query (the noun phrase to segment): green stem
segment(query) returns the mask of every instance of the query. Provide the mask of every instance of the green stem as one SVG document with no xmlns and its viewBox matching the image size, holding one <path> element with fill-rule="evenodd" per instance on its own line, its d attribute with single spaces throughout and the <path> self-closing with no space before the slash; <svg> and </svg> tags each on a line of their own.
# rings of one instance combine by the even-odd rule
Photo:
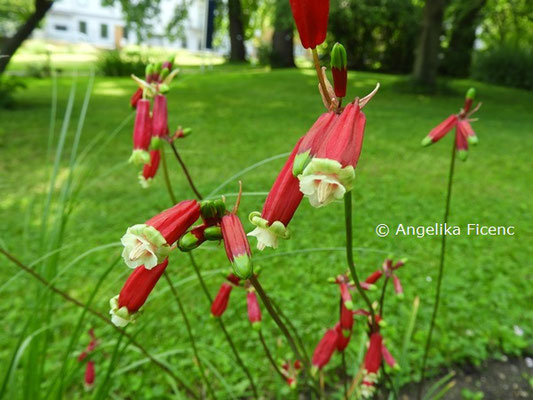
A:
<svg viewBox="0 0 533 400">
<path fill-rule="evenodd" d="M 173 284 L 169 276 L 165 270 L 164 276 L 175 298 L 180 312 L 184 321 L 191 344 L 195 358 L 203 380 L 207 388 L 209 393 L 213 399 L 217 398 L 211 386 L 210 382 L 205 373 L 204 367 L 202 363 L 197 349 L 196 344 L 189 321 L 185 309 L 176 289 Z"/>
<path fill-rule="evenodd" d="M 342 363 L 343 376 L 342 377 L 343 381 L 344 395 L 344 399 L 348 399 L 348 391 L 347 380 L 348 376 L 347 371 L 347 367 L 346 360 L 345 351 L 341 351 Z"/>
<path fill-rule="evenodd" d="M 421 379 L 418 386 L 418 390 L 417 399 L 420 400 L 422 396 L 423 387 L 425 376 L 427 360 L 430 347 L 437 314 L 440 301 L 441 287 L 443 277 L 444 269 L 446 242 L 447 234 L 442 234 L 441 245 L 439 269 L 437 281 L 437 285 L 433 310 L 428 334 L 425 346 L 421 372 Z M 451 201 L 452 190 L 456 156 L 455 141 L 452 142 L 452 152 L 448 178 L 446 202 L 444 217 L 444 226 L 448 223 Z"/>
<path fill-rule="evenodd" d="M 219 324 L 234 355 L 237 362 L 241 368 L 248 378 L 253 392 L 256 399 L 258 398 L 257 390 L 252 377 L 248 369 L 245 365 L 240 356 L 238 351 L 233 342 L 223 322 L 222 318 L 216 318 Z M 192 265 L 208 302 L 211 304 L 213 299 L 204 281 L 198 266 L 191 252 L 188 253 Z"/>
<path fill-rule="evenodd" d="M 298 359 L 303 360 L 303 358 L 294 340 L 287 327 L 273 307 L 271 302 L 263 288 L 259 282 L 256 276 L 252 276 L 249 280 L 259 295 L 261 299 L 267 310 L 286 338 L 294 354 Z M 309 363 L 305 366 L 309 369 Z"/>
<path fill-rule="evenodd" d="M 3 249 L 0 248 L 0 252 L 10 260 L 14 264 L 29 274 L 48 289 L 62 297 L 67 301 L 81 308 L 85 309 L 90 313 L 112 327 L 116 331 L 128 338 L 133 345 L 139 349 L 141 353 L 170 376 L 191 396 L 196 399 L 200 397 L 189 387 L 166 365 L 155 358 L 140 344 L 135 340 L 131 334 L 113 324 L 110 319 L 92 308 L 85 305 L 78 300 L 52 285 L 51 283 L 42 276 L 24 264 L 14 256 Z"/>
<path fill-rule="evenodd" d="M 272 355 L 264 339 L 264 337 L 261 330 L 259 330 L 258 335 L 259 335 L 259 339 L 262 345 L 266 355 L 271 364 L 280 377 L 285 381 L 286 377 L 283 374 L 279 368 Z"/>
<path fill-rule="evenodd" d="M 194 193 L 196 197 L 200 200 L 204 199 L 203 198 L 199 191 L 198 191 L 188 170 L 176 147 L 173 142 L 170 142 L 170 145 L 173 151 L 175 156 L 181 167 L 185 175 L 190 187 Z"/>
<path fill-rule="evenodd" d="M 168 193 L 173 204 L 177 204 L 177 200 L 175 196 L 172 188 L 168 170 L 164 148 L 160 149 L 162 165 L 163 166 L 164 178 Z"/>
<path fill-rule="evenodd" d="M 390 278 L 387 275 L 385 278 L 384 286 L 383 284 L 382 292 L 380 297 L 379 308 L 379 314 L 382 318 L 383 316 L 383 312 L 385 297 L 386 292 L 386 288 Z"/>
<path fill-rule="evenodd" d="M 346 252 L 348 267 L 349 267 L 352 278 L 359 293 L 367 305 L 371 316 L 371 324 L 373 331 L 376 327 L 375 318 L 375 314 L 370 300 L 361 286 L 355 267 L 353 255 L 353 243 L 352 220 L 352 198 L 351 191 L 346 193 L 344 197 L 345 211 L 346 239 Z"/>
</svg>

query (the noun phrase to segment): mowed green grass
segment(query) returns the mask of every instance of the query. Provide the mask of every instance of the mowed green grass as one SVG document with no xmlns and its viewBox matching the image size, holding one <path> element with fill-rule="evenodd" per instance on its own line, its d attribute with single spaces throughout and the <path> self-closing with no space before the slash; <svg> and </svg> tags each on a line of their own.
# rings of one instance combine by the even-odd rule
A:
<svg viewBox="0 0 533 400">
<path fill-rule="evenodd" d="M 532 93 L 464 81 L 451 81 L 449 94 L 432 97 L 402 92 L 402 77 L 356 72 L 350 75 L 348 98 L 365 95 L 380 81 L 383 87 L 366 109 L 367 128 L 354 191 L 354 229 L 357 267 L 362 278 L 379 268 L 387 254 L 410 259 L 400 273 L 406 296 L 402 301 L 389 292 L 384 315 L 388 325 L 382 332 L 392 353 L 398 357 L 414 298 L 419 295 L 421 306 L 407 358 L 401 360 L 404 380 L 414 377 L 420 362 L 434 295 L 441 238 L 390 235 L 385 238 L 376 237 L 375 226 L 385 223 L 394 231 L 399 224 L 427 226 L 442 222 L 452 136 L 425 150 L 419 143 L 431 128 L 461 107 L 464 91 L 474 83 L 484 104 L 474 125 L 481 143 L 471 151 L 467 162 L 457 162 L 450 223 L 465 228 L 467 224 L 515 226 L 515 236 L 461 236 L 449 238 L 441 309 L 429 362 L 432 368 L 519 353 L 532 343 L 531 278 L 531 164 L 533 123 L 531 119 Z M 177 143 L 201 193 L 208 194 L 228 178 L 251 165 L 272 156 L 287 153 L 324 110 L 316 89 L 316 79 L 311 70 L 284 70 L 272 72 L 260 69 L 225 68 L 203 73 L 188 70 L 174 83 L 169 99 L 171 129 L 179 125 L 193 128 L 193 135 Z M 96 78 L 81 142 L 82 149 L 102 133 L 106 138 L 129 116 L 126 126 L 105 145 L 100 145 L 77 168 L 88 176 L 65 230 L 58 268 L 70 267 L 56 281 L 56 285 L 83 301 L 88 297 L 102 273 L 120 253 L 119 240 L 128 226 L 142 222 L 171 205 L 160 173 L 150 190 L 142 190 L 137 182 L 137 169 L 126 163 L 131 150 L 132 112 L 127 101 L 135 86 L 130 79 Z M 253 251 L 264 287 L 297 326 L 310 354 L 326 329 L 337 321 L 338 289 L 326 279 L 346 271 L 343 206 L 341 202 L 315 210 L 304 200 L 291 223 L 292 239 L 280 243 L 278 250 Z M 18 94 L 18 109 L 0 112 L 1 243 L 28 264 L 41 257 L 39 225 L 52 160 L 46 158 L 50 115 L 51 80 L 28 80 L 28 89 Z M 174 252 L 168 270 L 184 300 L 204 362 L 209 364 L 209 375 L 221 399 L 250 394 L 246 378 L 236 364 L 219 328 L 210 317 L 209 309 L 186 255 Z M 129 328 L 152 354 L 159 354 L 188 384 L 200 386 L 185 328 L 167 284 L 160 281 L 137 324 Z M 1 291 L 0 374 L 6 368 L 23 326 L 38 305 L 32 297 L 37 285 L 15 267 L 2 258 L 0 272 Z M 285 398 L 289 391 L 272 370 L 246 317 L 245 290 L 235 289 L 224 319 L 263 396 Z M 163 373 L 150 363 L 142 363 L 131 370 L 122 369 L 144 358 L 131 346 L 122 354 L 110 384 L 114 398 L 163 398 L 171 395 L 171 385 Z M 248 231 L 253 227 L 246 221 L 248 213 L 259 209 L 284 160 L 280 157 L 240 176 L 245 194 L 239 212 Z M 57 299 L 47 351 L 46 377 L 58 372 L 63 351 L 79 315 L 75 308 Z M 212 243 L 194 251 L 213 295 L 223 280 L 221 273 L 229 267 L 222 247 Z M 97 378 L 101 380 L 118 335 L 98 319 L 87 318 L 83 331 L 93 326 L 102 344 L 96 356 Z M 92 306 L 107 314 L 109 298 L 118 293 L 130 270 L 120 261 L 101 287 Z M 73 117 L 58 181 L 66 179 L 70 145 L 88 78 L 78 76 Z M 279 360 L 290 356 L 290 349 L 265 310 L 263 329 L 268 342 Z M 166 149 L 174 190 L 180 199 L 193 198 L 177 164 Z M 71 78 L 59 78 L 56 141 L 70 88 Z M 359 320 L 347 357 L 351 373 L 355 372 L 364 324 Z M 83 371 L 80 367 L 68 392 L 75 397 L 83 397 Z M 337 383 L 340 357 L 335 356 L 326 370 L 329 384 Z M 236 179 L 219 190 L 232 206 L 238 186 Z M 89 254 L 73 263 L 79 255 L 95 246 L 118 244 Z M 84 334 L 78 350 L 89 340 Z M 364 305 L 355 294 L 356 305 Z M 21 368 L 16 382 L 22 382 Z"/>
</svg>

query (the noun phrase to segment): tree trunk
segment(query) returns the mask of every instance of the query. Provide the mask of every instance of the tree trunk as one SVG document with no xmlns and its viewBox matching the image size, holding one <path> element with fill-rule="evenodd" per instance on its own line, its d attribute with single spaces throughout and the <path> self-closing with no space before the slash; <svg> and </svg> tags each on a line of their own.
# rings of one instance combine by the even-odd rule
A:
<svg viewBox="0 0 533 400">
<path fill-rule="evenodd" d="M 458 77 L 469 77 L 473 48 L 476 37 L 476 30 L 480 20 L 481 9 L 486 5 L 487 0 L 475 0 L 477 1 L 463 2 L 455 12 L 449 46 L 445 54 L 444 60 L 441 66 L 441 70 L 447 75 Z"/>
<path fill-rule="evenodd" d="M 415 56 L 415 60 L 413 72 L 413 77 L 416 83 L 420 84 L 429 88 L 434 88 L 436 84 L 437 73 L 438 69 L 438 59 L 440 48 L 440 37 L 442 30 L 443 17 L 446 4 L 446 0 L 426 0 L 423 15 L 422 26 L 417 50 Z"/>
<path fill-rule="evenodd" d="M 53 3 L 53 0 L 35 0 L 35 12 L 28 18 L 24 24 L 20 26 L 15 35 L 5 41 L 0 52 L 1 55 L 0 60 L 0 75 L 5 71 L 11 59 L 14 54 L 24 41 L 28 38 L 51 7 Z"/>
<path fill-rule="evenodd" d="M 272 51 L 270 61 L 272 68 L 288 68 L 295 67 L 293 46 L 294 30 L 291 11 L 290 4 L 287 0 L 276 0 L 274 22 L 274 33 L 272 39 Z"/>
<path fill-rule="evenodd" d="M 229 24 L 230 44 L 231 48 L 230 53 L 230 61 L 235 62 L 242 62 L 246 61 L 246 53 L 244 43 L 244 32 L 242 14 L 241 4 L 240 0 L 228 0 Z"/>
</svg>

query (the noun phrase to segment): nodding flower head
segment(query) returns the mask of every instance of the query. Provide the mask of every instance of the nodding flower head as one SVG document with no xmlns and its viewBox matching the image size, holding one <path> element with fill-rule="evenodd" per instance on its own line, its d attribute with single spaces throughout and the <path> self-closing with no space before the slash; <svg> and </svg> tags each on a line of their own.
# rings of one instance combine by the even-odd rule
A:
<svg viewBox="0 0 533 400">
<path fill-rule="evenodd" d="M 326 37 L 329 13 L 329 0 L 290 0 L 292 12 L 299 34 L 302 45 L 305 49 L 314 48 L 324 42 Z"/>
<path fill-rule="evenodd" d="M 312 360 L 313 370 L 321 369 L 328 364 L 333 354 L 337 347 L 338 337 L 338 331 L 334 328 L 326 331 L 326 332 L 318 344 L 313 354 Z"/>
<path fill-rule="evenodd" d="M 478 103 L 474 109 L 471 109 L 475 96 L 475 90 L 472 88 L 467 91 L 464 105 L 458 114 L 451 115 L 445 120 L 435 127 L 430 132 L 422 141 L 422 146 L 427 146 L 438 141 L 454 128 L 455 128 L 455 145 L 457 153 L 460 159 L 464 161 L 468 155 L 468 145 L 470 144 L 474 145 L 478 143 L 478 139 L 470 124 L 471 121 L 470 116 L 476 112 L 480 107 L 482 103 Z"/>
<path fill-rule="evenodd" d="M 305 196 L 309 198 L 310 204 L 314 207 L 320 207 L 325 206 L 335 200 L 343 199 L 345 193 L 351 191 L 355 177 L 355 170 L 362 147 L 366 119 L 360 108 L 359 104 L 350 103 L 345 109 L 329 132 L 328 136 L 321 145 L 316 155 L 298 177 L 300 181 L 300 189 Z"/>
<path fill-rule="evenodd" d="M 375 385 L 378 380 L 378 375 L 382 359 L 382 336 L 378 331 L 371 334 L 367 352 L 366 353 L 364 361 L 364 371 L 361 394 L 365 397 L 371 397 L 375 391 Z"/>
<path fill-rule="evenodd" d="M 247 305 L 248 317 L 251 324 L 254 329 L 258 330 L 261 328 L 261 324 L 262 316 L 261 311 L 257 297 L 255 291 L 252 289 L 250 289 L 247 294 Z"/>
<path fill-rule="evenodd" d="M 87 362 L 87 363 L 84 376 L 84 385 L 86 390 L 91 390 L 94 385 L 95 377 L 95 368 L 94 361 L 91 360 Z"/>
<path fill-rule="evenodd" d="M 223 282 L 215 298 L 212 303 L 211 308 L 211 315 L 214 317 L 219 317 L 223 315 L 227 308 L 229 302 L 230 296 L 233 286 L 227 282 Z"/>
<path fill-rule="evenodd" d="M 150 156 L 148 152 L 152 135 L 150 111 L 150 101 L 145 99 L 141 99 L 137 101 L 136 113 L 136 117 L 134 125 L 133 138 L 133 151 L 130 157 L 129 162 L 139 165 L 146 164 L 150 162 Z"/>
<path fill-rule="evenodd" d="M 288 239 L 290 236 L 288 225 L 292 219 L 304 195 L 300 192 L 298 179 L 292 173 L 293 165 L 299 145 L 303 141 L 300 139 L 296 145 L 275 181 L 267 197 L 261 213 L 257 212 L 252 212 L 249 217 L 250 222 L 257 227 L 247 235 L 257 237 L 257 249 L 262 250 L 266 247 L 277 248 L 279 238 Z"/>
<path fill-rule="evenodd" d="M 143 266 L 139 266 L 132 272 L 122 288 L 119 295 L 112 298 L 110 302 L 112 321 L 115 325 L 121 327 L 125 326 L 129 323 L 135 321 L 137 312 L 142 307 L 168 265 L 168 259 L 165 259 L 162 263 L 151 269 L 147 269 Z"/>
<path fill-rule="evenodd" d="M 221 221 L 221 227 L 224 244 L 227 256 L 232 265 L 235 275 L 242 279 L 247 279 L 252 275 L 253 270 L 250 247 L 244 229 L 240 220 L 235 214 L 231 213 L 223 217 Z"/>
<path fill-rule="evenodd" d="M 150 150 L 150 162 L 144 165 L 142 170 L 139 174 L 139 182 L 141 187 L 145 188 L 149 187 L 158 170 L 159 165 L 161 157 L 160 150 Z"/>
<path fill-rule="evenodd" d="M 122 255 L 125 262 L 129 267 L 134 268 L 144 264 L 145 269 L 150 269 L 161 263 L 167 257 L 171 250 L 171 245 L 175 243 L 200 216 L 200 207 L 198 202 L 194 200 L 183 201 L 148 220 L 145 224 L 138 224 L 128 228 L 121 241 L 124 246 Z"/>
</svg>

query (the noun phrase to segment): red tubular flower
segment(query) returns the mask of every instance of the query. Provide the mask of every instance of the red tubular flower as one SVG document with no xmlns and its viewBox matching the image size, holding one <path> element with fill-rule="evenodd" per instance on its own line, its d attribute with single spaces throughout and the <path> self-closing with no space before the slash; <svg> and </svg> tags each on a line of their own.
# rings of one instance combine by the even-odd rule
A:
<svg viewBox="0 0 533 400">
<path fill-rule="evenodd" d="M 369 346 L 364 361 L 364 375 L 362 385 L 362 395 L 365 397 L 369 397 L 373 395 L 378 378 L 378 374 L 382 359 L 382 335 L 378 332 L 371 333 Z"/>
<path fill-rule="evenodd" d="M 393 278 L 394 288 L 397 295 L 402 296 L 403 294 L 403 288 L 401 284 L 400 279 L 396 276 L 398 275 L 394 275 Z"/>
<path fill-rule="evenodd" d="M 351 310 L 353 308 L 353 304 L 351 294 L 349 290 L 349 286 L 347 282 L 341 281 L 342 282 L 338 282 L 341 295 L 342 305 L 346 308 Z"/>
<path fill-rule="evenodd" d="M 455 141 L 457 153 L 460 159 L 464 161 L 468 155 L 468 137 L 469 133 L 466 126 L 462 123 L 458 123 L 456 129 L 456 134 Z M 465 121 L 467 124 L 469 123 Z"/>
<path fill-rule="evenodd" d="M 162 263 L 151 269 L 147 269 L 143 266 L 139 266 L 134 270 L 126 281 L 119 294 L 110 300 L 112 322 L 117 326 L 121 327 L 125 326 L 129 323 L 135 321 L 136 313 L 142 307 L 168 265 L 168 259 L 165 259 Z"/>
<path fill-rule="evenodd" d="M 150 185 L 158 170 L 159 165 L 161 157 L 160 150 L 150 150 L 150 162 L 144 165 L 142 172 L 139 175 L 139 182 L 142 188 L 148 188 Z"/>
<path fill-rule="evenodd" d="M 228 214 L 223 217 L 221 221 L 221 227 L 226 253 L 228 258 L 232 264 L 235 275 L 242 279 L 248 279 L 253 272 L 250 247 L 244 229 L 240 220 L 235 214 Z"/>
<path fill-rule="evenodd" d="M 399 369 L 399 366 L 394 358 L 389 351 L 385 345 L 386 344 L 382 344 L 381 350 L 383 358 L 387 364 L 391 367 L 395 369 Z"/>
<path fill-rule="evenodd" d="M 290 237 L 288 226 L 304 195 L 300 192 L 298 179 L 292 175 L 293 164 L 299 145 L 302 141 L 302 137 L 296 145 L 275 181 L 265 201 L 262 212 L 252 212 L 249 217 L 250 222 L 257 227 L 248 235 L 257 237 L 257 249 L 262 250 L 266 247 L 277 248 L 278 242 L 278 238 L 287 239 Z"/>
<path fill-rule="evenodd" d="M 131 107 L 135 109 L 139 100 L 142 99 L 143 93 L 143 89 L 139 88 L 138 88 L 131 97 L 130 99 L 130 103 Z"/>
<path fill-rule="evenodd" d="M 148 151 L 150 145 L 151 135 L 151 128 L 150 105 L 149 100 L 144 99 L 140 99 L 137 103 L 136 117 L 134 125 L 133 140 L 133 152 L 128 161 L 138 165 L 149 163 L 150 159 Z"/>
<path fill-rule="evenodd" d="M 290 0 L 292 12 L 299 34 L 303 47 L 312 49 L 324 42 L 326 37 L 329 12 L 329 0 Z"/>
<path fill-rule="evenodd" d="M 475 145 L 478 143 L 478 139 L 468 120 L 464 119 L 458 122 L 457 129 L 460 129 L 466 137 L 469 144 Z"/>
<path fill-rule="evenodd" d="M 369 277 L 368 276 L 365 280 L 365 282 L 369 284 L 373 284 L 377 282 L 381 277 L 383 274 L 384 273 L 380 270 L 373 272 Z"/>
<path fill-rule="evenodd" d="M 253 328 L 259 330 L 261 327 L 261 323 L 262 317 L 260 307 L 256 295 L 254 291 L 249 291 L 247 294 L 247 308 L 249 321 L 251 322 Z"/>
<path fill-rule="evenodd" d="M 84 379 L 85 389 L 89 390 L 93 387 L 95 379 L 95 371 L 94 362 L 92 361 L 88 361 L 85 372 Z"/>
<path fill-rule="evenodd" d="M 314 157 L 328 134 L 330 129 L 338 119 L 338 115 L 332 111 L 321 115 L 305 135 L 296 146 L 297 148 L 297 152 L 293 164 L 293 175 L 297 176 L 302 173 L 305 168 L 310 161 L 312 157 Z"/>
<path fill-rule="evenodd" d="M 347 332 L 343 330 L 340 323 L 336 323 L 335 329 L 337 332 L 337 342 L 336 347 L 337 351 L 341 352 L 345 350 L 349 343 L 351 338 L 351 330 Z"/>
<path fill-rule="evenodd" d="M 211 306 L 211 312 L 212 316 L 216 317 L 220 317 L 224 313 L 227 308 L 229 301 L 230 296 L 233 286 L 225 281 L 221 286 Z"/>
<path fill-rule="evenodd" d="M 129 267 L 134 268 L 144 264 L 145 269 L 150 269 L 161 263 L 168 255 L 171 250 L 170 246 L 178 240 L 193 224 L 200 217 L 200 204 L 195 200 L 183 201 L 148 220 L 145 224 L 138 224 L 128 228 L 121 241 L 124 246 L 122 255 L 125 262 Z"/>
<path fill-rule="evenodd" d="M 326 365 L 327 365 L 330 359 L 337 347 L 338 334 L 336 329 L 329 329 L 325 334 L 315 349 L 312 359 L 312 364 L 314 369 L 322 369 Z"/>
<path fill-rule="evenodd" d="M 167 100 L 164 95 L 159 94 L 154 97 L 153 118 L 153 137 L 162 137 L 168 135 L 169 130 L 168 127 L 168 119 Z"/>
<path fill-rule="evenodd" d="M 304 195 L 308 197 L 311 205 L 315 207 L 322 207 L 337 199 L 342 199 L 345 193 L 351 190 L 355 176 L 355 169 L 362 148 L 366 119 L 358 104 L 349 103 L 335 124 L 330 130 L 328 135 L 322 144 L 316 155 L 298 177 L 300 181 L 300 189 Z"/>
<path fill-rule="evenodd" d="M 442 122 L 430 131 L 430 133 L 423 139 L 422 143 L 423 147 L 438 141 L 454 128 L 457 124 L 458 120 L 458 115 L 450 115 L 447 119 Z"/>
<path fill-rule="evenodd" d="M 353 312 L 347 308 L 345 306 L 343 302 L 341 302 L 340 321 L 341 328 L 345 331 L 351 332 L 353 325 L 354 322 L 353 317 Z"/>
</svg>

